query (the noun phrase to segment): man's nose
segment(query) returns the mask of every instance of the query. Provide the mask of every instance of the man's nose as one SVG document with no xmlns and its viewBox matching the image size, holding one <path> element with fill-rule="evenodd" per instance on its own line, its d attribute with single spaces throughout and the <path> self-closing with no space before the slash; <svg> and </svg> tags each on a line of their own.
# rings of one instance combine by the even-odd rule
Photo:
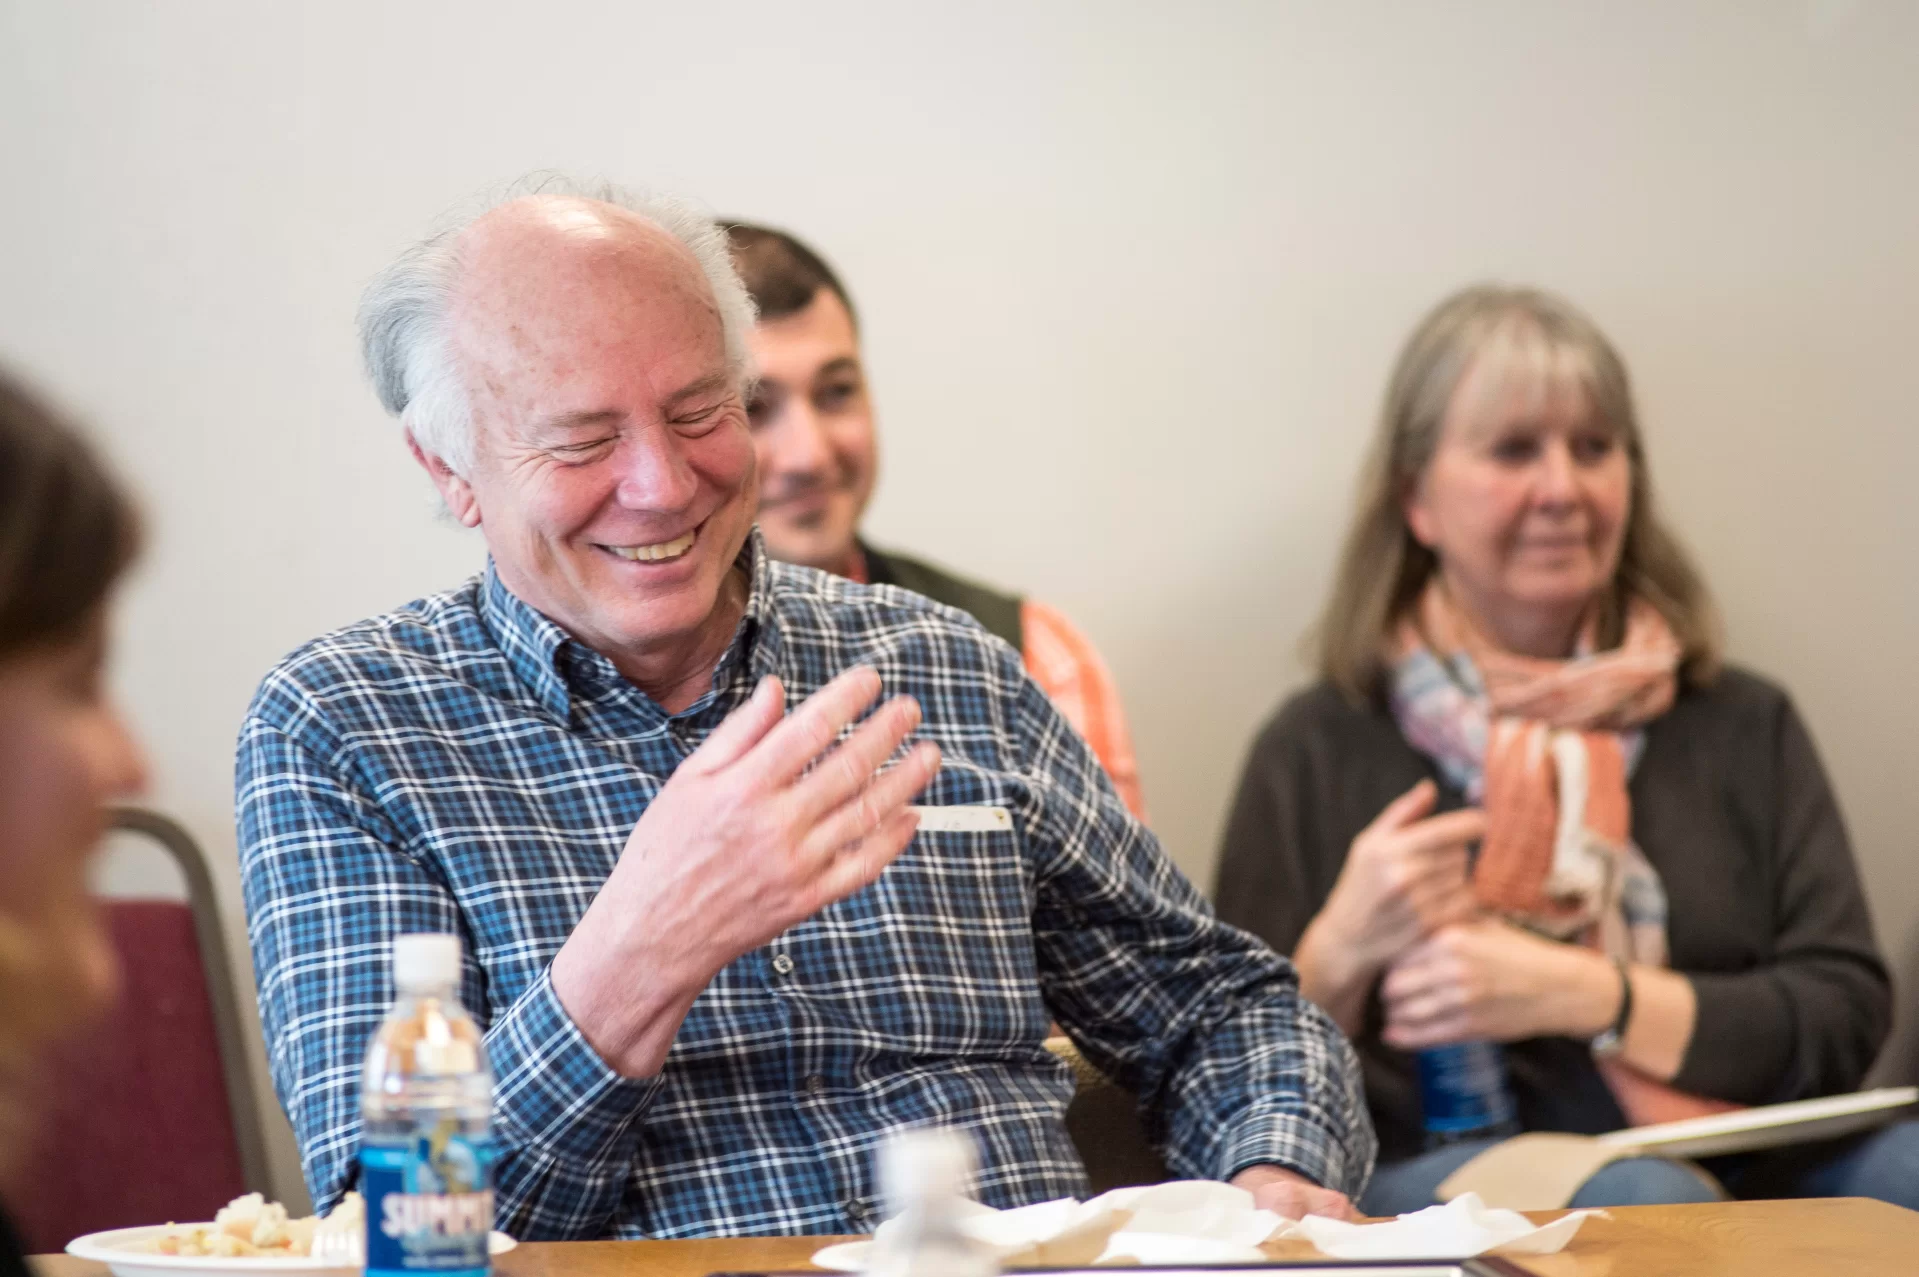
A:
<svg viewBox="0 0 1919 1277">
<path fill-rule="evenodd" d="M 684 509 L 692 501 L 699 484 L 685 453 L 684 442 L 669 429 L 640 431 L 622 442 L 615 459 L 620 471 L 616 496 L 622 506 L 629 509 L 671 511 Z"/>
<path fill-rule="evenodd" d="M 831 472 L 832 454 L 820 416 L 802 396 L 790 396 L 778 414 L 758 432 L 763 480 L 774 480 L 784 474 L 821 475 Z"/>
</svg>

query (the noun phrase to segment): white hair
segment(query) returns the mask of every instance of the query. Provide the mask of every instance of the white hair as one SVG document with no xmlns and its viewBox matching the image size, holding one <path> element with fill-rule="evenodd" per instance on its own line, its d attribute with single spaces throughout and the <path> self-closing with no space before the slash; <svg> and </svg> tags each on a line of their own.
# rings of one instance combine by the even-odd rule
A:
<svg viewBox="0 0 1919 1277">
<path fill-rule="evenodd" d="M 366 369 L 384 408 L 400 419 L 418 446 L 458 474 L 466 475 L 473 459 L 473 423 L 470 397 L 452 345 L 447 316 L 460 268 L 458 245 L 460 234 L 486 213 L 519 199 L 548 194 L 603 202 L 642 216 L 686 247 L 705 275 L 719 314 L 728 366 L 744 390 L 753 373 L 747 339 L 755 320 L 755 307 L 733 264 L 726 233 L 710 216 L 686 200 L 630 190 L 608 181 L 581 179 L 553 172 L 537 172 L 511 182 L 449 216 L 425 238 L 407 249 L 368 284 L 358 309 L 358 326 Z"/>
</svg>

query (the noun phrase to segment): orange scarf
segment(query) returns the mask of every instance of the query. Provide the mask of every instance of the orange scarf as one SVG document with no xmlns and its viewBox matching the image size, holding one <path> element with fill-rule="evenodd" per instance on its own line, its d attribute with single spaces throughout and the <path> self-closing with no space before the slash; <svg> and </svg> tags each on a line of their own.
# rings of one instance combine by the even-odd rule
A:
<svg viewBox="0 0 1919 1277">
<path fill-rule="evenodd" d="M 1663 617 L 1644 600 L 1632 599 L 1619 648 L 1593 654 L 1590 624 L 1573 660 L 1542 660 L 1505 651 L 1474 625 L 1435 577 L 1399 629 L 1392 701 L 1403 733 L 1486 810 L 1487 832 L 1475 862 L 1472 887 L 1478 903 L 1536 932 L 1646 965 L 1667 965 L 1664 893 L 1657 874 L 1632 842 L 1628 777 L 1644 737 L 1636 730 L 1669 709 L 1676 695 L 1680 646 Z M 1632 1126 L 1675 1120 L 1736 1107 L 1659 1084 L 1616 1059 L 1596 1061 Z"/>
</svg>

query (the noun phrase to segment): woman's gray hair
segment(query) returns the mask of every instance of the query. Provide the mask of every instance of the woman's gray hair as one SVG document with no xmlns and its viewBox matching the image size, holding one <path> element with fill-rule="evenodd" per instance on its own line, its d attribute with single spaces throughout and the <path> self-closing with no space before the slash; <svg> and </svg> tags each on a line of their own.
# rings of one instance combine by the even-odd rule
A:
<svg viewBox="0 0 1919 1277">
<path fill-rule="evenodd" d="M 1455 391 L 1475 360 L 1491 360 L 1496 384 L 1513 385 L 1539 394 L 1552 384 L 1577 386 L 1591 412 L 1622 443 L 1631 465 L 1631 505 L 1612 587 L 1598 599 L 1596 640 L 1601 649 L 1616 646 L 1622 637 L 1627 603 L 1636 596 L 1652 604 L 1671 626 L 1682 646 L 1682 675 L 1691 684 L 1707 683 L 1716 673 L 1722 651 L 1718 617 L 1701 575 L 1658 511 L 1627 370 L 1617 350 L 1591 319 L 1565 298 L 1542 290 L 1483 284 L 1456 292 L 1427 314 L 1404 345 L 1389 381 L 1373 444 L 1361 477 L 1355 518 L 1347 534 L 1330 599 L 1309 640 L 1321 673 L 1355 703 L 1372 701 L 1382 688 L 1394 632 L 1439 566 L 1436 554 L 1413 536 L 1404 518 L 1403 503 L 1434 455 Z"/>
<path fill-rule="evenodd" d="M 755 319 L 754 306 L 734 266 L 726 234 L 709 215 L 684 199 L 629 190 L 609 181 L 539 171 L 516 180 L 449 215 L 431 234 L 406 250 L 374 278 L 363 293 L 358 312 L 358 327 L 366 369 L 384 407 L 401 420 L 421 450 L 439 458 L 453 473 L 465 475 L 474 457 L 471 401 L 452 344 L 447 317 L 460 269 L 458 243 L 461 233 L 486 213 L 519 199 L 535 196 L 565 196 L 607 203 L 644 217 L 685 246 L 699 265 L 711 289 L 721 322 L 727 362 L 744 390 L 752 372 L 747 340 Z"/>
</svg>

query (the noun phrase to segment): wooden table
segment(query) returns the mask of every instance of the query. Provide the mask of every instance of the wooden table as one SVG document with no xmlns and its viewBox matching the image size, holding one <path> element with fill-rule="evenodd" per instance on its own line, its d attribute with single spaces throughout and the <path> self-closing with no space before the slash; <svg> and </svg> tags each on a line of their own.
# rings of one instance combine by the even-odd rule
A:
<svg viewBox="0 0 1919 1277">
<path fill-rule="evenodd" d="M 1865 1199 L 1810 1200 L 1616 1208 L 1610 1220 L 1588 1221 L 1566 1253 L 1521 1260 L 1526 1268 L 1545 1277 L 1781 1277 L 1787 1274 L 1832 1274 L 1836 1277 L 1919 1276 L 1919 1214 Z M 499 1277 L 701 1277 L 712 1272 L 799 1270 L 819 1247 L 839 1239 L 814 1237 L 654 1242 L 531 1243 L 523 1245 L 496 1263 Z M 33 1261 L 42 1277 L 111 1277 L 103 1265 L 51 1255 Z M 1309 1248 L 1282 1243 L 1271 1248 L 1277 1258 L 1311 1255 Z M 1542 1222 L 1557 1213 L 1535 1213 Z"/>
</svg>

